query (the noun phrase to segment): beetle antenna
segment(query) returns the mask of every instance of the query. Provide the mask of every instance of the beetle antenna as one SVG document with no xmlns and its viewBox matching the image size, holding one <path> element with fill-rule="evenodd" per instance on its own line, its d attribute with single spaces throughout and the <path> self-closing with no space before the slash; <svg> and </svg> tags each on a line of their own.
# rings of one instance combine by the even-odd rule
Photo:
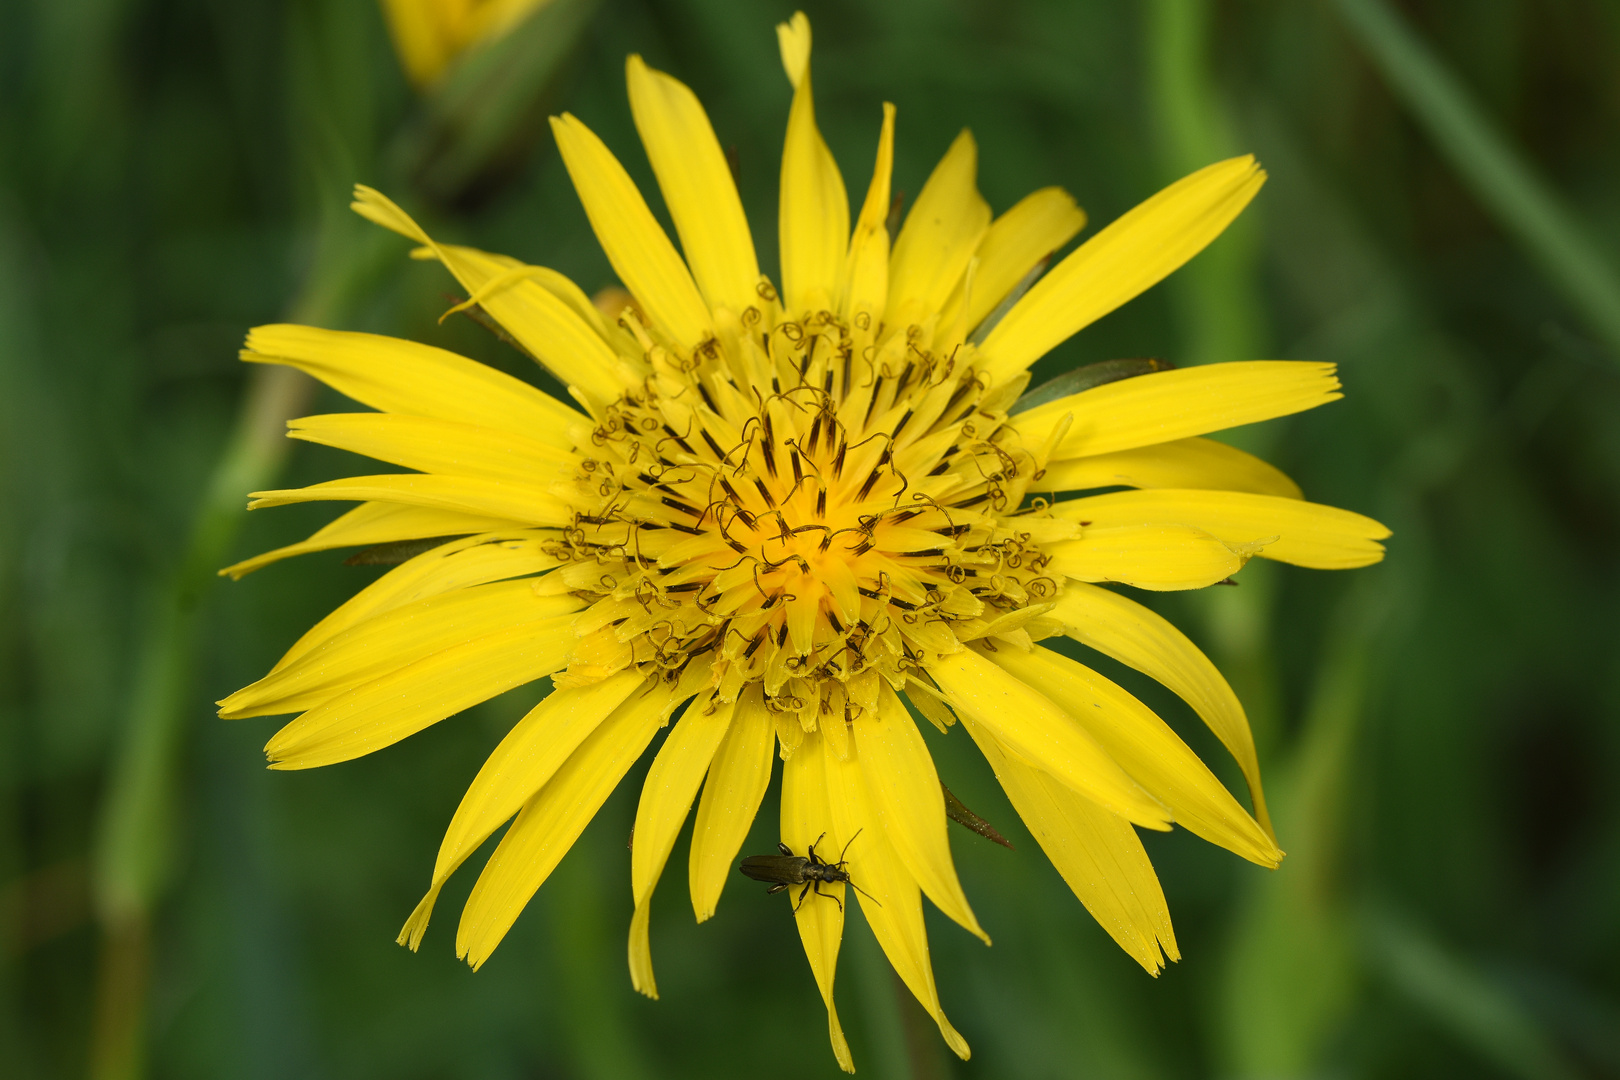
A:
<svg viewBox="0 0 1620 1080">
<path fill-rule="evenodd" d="M 860 834 L 864 827 L 857 829 L 855 834 L 852 835 L 845 845 L 840 855 L 839 865 L 843 864 L 848 848 Z"/>
<path fill-rule="evenodd" d="M 869 893 L 850 880 L 846 882 L 858 892 L 878 906 L 882 907 L 882 903 Z"/>
</svg>

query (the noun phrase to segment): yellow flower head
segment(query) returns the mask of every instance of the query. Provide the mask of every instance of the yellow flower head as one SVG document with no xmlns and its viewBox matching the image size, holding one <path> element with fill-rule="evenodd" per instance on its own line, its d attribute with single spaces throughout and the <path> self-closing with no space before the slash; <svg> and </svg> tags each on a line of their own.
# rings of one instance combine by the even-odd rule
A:
<svg viewBox="0 0 1620 1080">
<path fill-rule="evenodd" d="M 431 85 L 457 56 L 472 46 L 505 34 L 535 10 L 551 0 L 382 0 L 382 5 L 400 60 L 412 82 L 420 87 Z"/>
<path fill-rule="evenodd" d="M 367 754 L 510 688 L 550 675 L 555 689 L 509 732 L 472 783 L 444 838 L 428 892 L 400 936 L 416 948 L 442 884 L 490 834 L 512 821 L 461 914 L 457 953 L 480 966 L 628 769 L 677 713 L 643 787 L 635 825 L 630 970 L 637 988 L 656 994 L 647 939 L 650 895 L 695 800 L 690 889 L 699 921 L 712 915 L 779 756 L 784 762 L 779 834 L 790 852 L 844 862 L 880 945 L 959 1055 L 969 1052 L 941 1010 L 928 957 L 920 896 L 983 938 L 952 865 L 945 795 L 909 705 L 944 732 L 960 719 L 1042 848 L 1101 925 L 1151 973 L 1178 956 L 1162 893 L 1134 828 L 1182 826 L 1264 867 L 1277 865 L 1247 719 L 1225 680 L 1177 629 L 1103 582 L 1159 590 L 1203 587 L 1230 577 L 1253 555 L 1327 569 L 1377 562 L 1387 530 L 1367 517 L 1306 502 L 1286 475 L 1204 434 L 1310 408 L 1339 397 L 1330 364 L 1246 361 L 1122 378 L 1020 410 L 1029 365 L 1055 345 L 1163 278 L 1222 232 L 1265 178 L 1250 157 L 1215 164 L 1156 194 L 1039 276 L 1049 256 L 1081 230 L 1085 218 L 1061 189 L 1039 190 L 996 218 L 975 188 L 976 146 L 964 132 L 932 173 L 892 245 L 888 229 L 894 110 L 885 105 L 875 173 L 852 229 L 842 178 L 814 123 L 806 18 L 780 27 L 782 57 L 793 88 L 780 191 L 781 288 L 762 277 L 737 192 L 705 112 L 685 85 L 629 59 L 633 114 L 685 253 L 678 252 L 611 151 L 572 115 L 552 121 L 560 149 L 597 236 L 634 302 L 608 318 L 558 272 L 434 240 L 380 193 L 361 187 L 355 208 L 443 263 L 508 335 L 570 388 L 576 410 L 511 377 L 436 348 L 384 337 L 279 325 L 253 330 L 244 359 L 297 366 L 377 411 L 302 418 L 291 434 L 415 469 L 258 494 L 254 507 L 321 499 L 361 503 L 310 538 L 230 568 L 236 575 L 300 551 L 432 540 L 301 638 L 268 676 L 223 701 L 226 717 L 301 712 L 267 746 L 274 768 L 310 768 Z M 1256 810 L 1252 817 L 1162 720 L 1120 687 L 1038 641 L 1063 634 L 1161 681 L 1191 704 L 1239 761 Z M 835 1055 L 851 1068 L 832 999 L 846 884 L 832 879 L 794 897 L 797 926 L 826 1003 Z M 1056 492 L 1125 489 L 1054 502 Z"/>
</svg>

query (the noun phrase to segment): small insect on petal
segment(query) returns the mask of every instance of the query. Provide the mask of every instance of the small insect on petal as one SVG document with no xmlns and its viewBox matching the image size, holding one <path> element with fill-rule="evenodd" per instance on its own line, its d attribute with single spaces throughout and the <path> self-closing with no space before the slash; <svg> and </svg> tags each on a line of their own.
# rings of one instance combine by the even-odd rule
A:
<svg viewBox="0 0 1620 1080">
<path fill-rule="evenodd" d="M 842 910 L 842 903 L 837 897 L 820 891 L 820 885 L 841 882 L 849 885 L 877 903 L 873 898 L 852 881 L 844 867 L 846 863 L 844 856 L 859 834 L 858 830 L 846 845 L 837 862 L 828 862 L 817 855 L 815 849 L 826 834 L 810 845 L 805 856 L 796 856 L 785 843 L 778 843 L 780 856 L 747 856 L 740 862 L 739 872 L 754 880 L 771 883 L 767 893 L 772 894 L 797 885 L 803 885 L 794 906 L 795 911 L 813 890 L 816 895 L 835 900 Z"/>
</svg>

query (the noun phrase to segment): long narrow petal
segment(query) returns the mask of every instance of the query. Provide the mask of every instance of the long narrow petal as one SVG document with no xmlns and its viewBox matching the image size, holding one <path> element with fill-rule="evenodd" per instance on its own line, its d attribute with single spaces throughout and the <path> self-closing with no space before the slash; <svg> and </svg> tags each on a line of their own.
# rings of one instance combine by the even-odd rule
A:
<svg viewBox="0 0 1620 1080">
<path fill-rule="evenodd" d="M 498 481 L 477 477 L 405 473 L 354 477 L 320 483 L 303 488 L 253 492 L 249 510 L 314 501 L 371 501 L 403 503 L 452 512 L 514 521 L 534 525 L 564 526 L 571 522 L 574 514 L 568 505 L 537 485 Z"/>
<path fill-rule="evenodd" d="M 486 278 L 475 288 L 469 290 L 473 297 L 448 311 L 454 312 L 472 304 L 496 299 L 497 294 L 513 287 L 533 283 L 560 300 L 596 335 L 611 344 L 614 333 L 607 318 L 583 289 L 561 272 L 542 266 L 524 263 L 510 256 L 465 246 L 434 242 L 410 251 L 410 258 L 426 261 L 449 260 L 454 263 L 468 263 L 467 270 L 475 269 Z"/>
<path fill-rule="evenodd" d="M 971 134 L 965 130 L 958 135 L 926 181 L 897 238 L 891 260 L 885 322 L 893 327 L 921 320 L 925 315 L 940 311 L 959 283 L 990 223 L 990 208 L 976 188 L 977 149 Z"/>
<path fill-rule="evenodd" d="M 1072 414 L 1073 422 L 1051 456 L 1052 461 L 1079 458 L 1177 440 L 1303 411 L 1341 398 L 1333 364 L 1298 361 L 1239 361 L 1157 372 L 1112 382 L 1037 407 L 1019 415 L 1014 424 L 1027 443 L 1038 446 L 1065 416 Z"/>
<path fill-rule="evenodd" d="M 586 687 L 555 689 L 514 726 L 486 761 L 464 795 L 440 845 L 428 891 L 411 914 L 397 940 L 414 951 L 419 947 L 441 888 L 463 861 L 543 787 L 584 740 L 644 682 L 635 672 L 625 672 Z"/>
<path fill-rule="evenodd" d="M 1178 825 L 1259 865 L 1274 868 L 1281 860 L 1282 852 L 1187 745 L 1158 716 L 1126 691 L 1082 664 L 1039 646 L 1029 652 L 1007 649 L 994 654 L 993 662 L 1064 707 L 1136 781 L 1170 808 Z"/>
<path fill-rule="evenodd" d="M 539 268 L 526 268 L 516 260 L 465 247 L 437 243 L 397 205 L 372 188 L 357 184 L 353 209 L 372 221 L 426 246 L 479 304 L 564 385 L 577 386 L 597 401 L 610 400 L 622 390 L 621 362 L 594 322 L 547 285 L 546 276 L 557 272 Z"/>
<path fill-rule="evenodd" d="M 975 252 L 978 263 L 968 304 L 966 324 L 970 330 L 980 324 L 1039 262 L 1066 244 L 1084 227 L 1086 216 L 1069 193 L 1059 187 L 1048 187 L 1031 193 L 993 221 Z M 959 288 L 947 306 L 947 315 L 962 299 Z"/>
<path fill-rule="evenodd" d="M 559 560 L 546 552 L 547 535 L 531 531 L 481 535 L 447 542 L 412 558 L 382 576 L 321 620 L 294 643 L 271 670 L 280 671 L 315 648 L 364 621 L 419 600 L 506 579 L 531 575 L 557 567 Z"/>
<path fill-rule="evenodd" d="M 1184 264 L 1217 237 L 1258 192 L 1266 177 L 1251 155 L 1213 164 L 1167 187 L 1105 228 L 1064 259 L 1013 308 L 983 343 L 982 352 L 996 381 L 1012 377 L 1085 326 L 1137 296 Z"/>
<path fill-rule="evenodd" d="M 834 1003 L 834 981 L 844 922 L 843 904 L 848 893 L 842 883 L 823 884 L 824 897 L 807 896 L 801 904 L 794 889 L 794 916 L 800 939 L 828 1012 L 829 1036 L 836 1059 L 845 1073 L 855 1071 Z M 835 832 L 819 733 L 810 733 L 784 764 L 780 821 L 782 839 L 794 852 L 802 854 L 819 839 Z M 825 902 L 829 896 L 837 902 Z"/>
<path fill-rule="evenodd" d="M 1071 582 L 1066 586 L 1049 616 L 1064 623 L 1068 636 L 1160 682 L 1190 704 L 1237 761 L 1248 784 L 1257 820 L 1272 835 L 1252 733 L 1244 709 L 1231 687 L 1209 659 L 1171 623 L 1149 609 L 1125 597 L 1096 586 Z"/>
<path fill-rule="evenodd" d="M 864 314 L 867 319 L 875 319 L 886 303 L 889 279 L 890 240 L 886 225 L 889 212 L 895 117 L 895 106 L 884 102 L 882 123 L 873 176 L 851 239 L 840 305 L 842 312 L 852 321 Z"/>
<path fill-rule="evenodd" d="M 579 609 L 581 602 L 570 596 L 539 596 L 529 580 L 496 582 L 429 597 L 360 622 L 309 651 L 306 655 L 220 701 L 222 716 L 232 718 L 296 711 L 445 648 L 517 625 L 535 624 Z"/>
<path fill-rule="evenodd" d="M 356 401 L 379 410 L 487 426 L 545 441 L 561 449 L 570 449 L 569 427 L 587 418 L 543 392 L 490 367 L 435 347 L 379 335 L 282 324 L 261 326 L 250 331 L 241 358 L 249 362 L 283 364 L 304 371 Z"/>
<path fill-rule="evenodd" d="M 687 354 L 713 332 L 709 312 L 687 268 L 621 164 L 600 139 L 575 117 L 566 113 L 550 122 L 565 164 L 596 235 L 615 272 L 652 321 L 653 326 Z"/>
<path fill-rule="evenodd" d="M 1265 542 L 1258 554 L 1271 559 L 1319 569 L 1346 569 L 1369 565 L 1383 559 L 1384 547 L 1378 541 L 1391 535 L 1381 523 L 1354 512 L 1296 499 L 1239 492 L 1190 489 L 1160 489 L 1117 492 L 1059 503 L 1054 512 L 1072 520 L 1089 520 L 1099 529 L 1148 525 L 1182 525 L 1200 529 L 1234 545 Z"/>
<path fill-rule="evenodd" d="M 1168 829 L 1172 817 L 1166 808 L 1136 784 L 1089 734 L 1075 724 L 1062 708 L 1028 685 L 1001 669 L 973 648 L 942 657 L 927 669 L 960 715 L 971 716 L 1018 755 L 1100 805 L 1149 828 Z"/>
<path fill-rule="evenodd" d="M 1116 582 L 1161 592 L 1202 588 L 1228 578 L 1242 568 L 1246 557 L 1218 538 L 1202 530 L 1182 525 L 1136 525 L 1115 527 L 1087 527 L 1081 538 L 1049 544 L 1043 549 L 1050 558 L 1049 569 L 1075 580 Z"/>
<path fill-rule="evenodd" d="M 760 806 L 771 775 L 775 729 L 757 682 L 738 699 L 730 726 L 713 757 L 694 824 L 689 863 L 691 895 L 698 922 L 711 918 L 730 873 L 733 862 Z"/>
<path fill-rule="evenodd" d="M 725 305 L 738 314 L 759 301 L 754 291 L 760 276 L 750 231 L 729 167 L 703 107 L 689 88 L 665 73 L 648 68 L 637 54 L 627 60 L 629 95 L 636 126 L 650 160 L 696 282 L 711 306 Z"/>
<path fill-rule="evenodd" d="M 312 416 L 288 421 L 289 437 L 338 448 L 423 472 L 473 476 L 527 485 L 553 478 L 560 479 L 579 461 L 578 456 L 531 437 L 471 424 L 397 414 L 375 413 L 348 413 Z"/>
<path fill-rule="evenodd" d="M 1201 488 L 1246 492 L 1296 499 L 1303 498 L 1299 486 L 1282 471 L 1253 455 L 1212 439 L 1194 437 L 1087 457 L 1049 461 L 1043 475 L 1033 484 L 1037 489 L 1063 491 L 1099 487 L 1127 486 L 1141 488 Z"/>
<path fill-rule="evenodd" d="M 635 905 L 628 951 L 632 983 L 639 992 L 656 999 L 658 995 L 650 956 L 649 919 L 651 896 L 719 745 L 730 725 L 735 705 L 709 701 L 708 696 L 700 696 L 682 717 L 660 748 L 642 788 L 633 831 L 632 864 L 632 891 Z"/>
<path fill-rule="evenodd" d="M 568 632 L 569 616 L 545 624 L 519 626 L 430 655 L 309 710 L 277 733 L 265 749 L 275 769 L 307 769 L 349 760 L 382 748 L 498 694 L 555 673 L 566 664 L 572 640 Z"/>
<path fill-rule="evenodd" d="M 448 510 L 390 502 L 365 502 L 341 515 L 303 541 L 266 552 L 224 568 L 219 574 L 238 579 L 273 562 L 303 554 L 343 547 L 365 547 L 408 540 L 522 529 L 525 525 L 508 519 L 466 514 Z"/>
<path fill-rule="evenodd" d="M 932 1015 L 949 1047 L 964 1060 L 970 1056 L 969 1046 L 948 1020 L 940 1003 L 931 965 L 919 886 L 891 845 L 868 792 L 872 768 L 862 763 L 854 751 L 841 760 L 827 740 L 819 739 L 834 833 L 828 840 L 837 842 L 851 879 L 865 893 L 856 893 L 867 922 L 892 966 L 925 1009 Z M 814 752 L 816 744 L 808 739 L 798 753 Z M 826 900 L 807 896 L 806 901 L 826 905 Z"/>
<path fill-rule="evenodd" d="M 465 906 L 457 933 L 457 954 L 476 970 L 487 960 L 536 890 L 542 885 L 631 766 L 651 742 L 670 707 L 673 692 L 662 687 L 648 693 L 634 696 L 597 727 L 523 808 L 482 871 Z"/>
<path fill-rule="evenodd" d="M 834 301 L 849 242 L 849 204 L 841 174 L 816 125 L 810 71 L 811 29 L 802 11 L 777 28 L 785 70 L 795 90 L 783 151 L 780 187 L 779 238 L 784 303 L 791 316 L 830 306 Z"/>
<path fill-rule="evenodd" d="M 512 728 L 486 760 L 460 802 L 440 846 L 432 876 L 435 888 L 446 881 L 460 863 L 503 823 L 511 818 L 553 777 L 575 750 L 608 716 L 638 694 L 658 694 L 658 689 L 636 671 L 625 671 L 588 686 L 553 690 Z"/>
<path fill-rule="evenodd" d="M 989 939 L 972 913 L 957 876 L 946 831 L 947 821 L 942 789 L 928 748 L 903 704 L 886 683 L 881 686 L 877 716 L 864 709 L 852 726 L 872 801 L 885 834 L 914 879 L 945 914 L 989 944 Z"/>
<path fill-rule="evenodd" d="M 1166 954 L 1173 961 L 1179 957 L 1163 892 L 1139 838 L 1129 823 L 1068 789 L 1046 774 L 1021 762 L 970 718 L 963 723 L 992 768 L 1015 809 L 1050 860 L 1092 916 L 1126 952 L 1154 976 L 1163 968 Z"/>
</svg>

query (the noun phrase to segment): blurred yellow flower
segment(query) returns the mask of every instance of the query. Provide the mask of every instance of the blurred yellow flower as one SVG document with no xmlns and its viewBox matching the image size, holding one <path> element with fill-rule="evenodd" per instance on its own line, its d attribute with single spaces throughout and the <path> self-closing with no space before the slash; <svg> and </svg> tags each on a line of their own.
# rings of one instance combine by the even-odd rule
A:
<svg viewBox="0 0 1620 1080">
<path fill-rule="evenodd" d="M 426 345 L 366 334 L 272 325 L 251 332 L 244 360 L 297 366 L 374 410 L 295 420 L 291 435 L 414 469 L 256 494 L 255 508 L 324 499 L 361 503 L 308 539 L 229 568 L 235 576 L 302 551 L 431 540 L 300 638 L 266 677 L 222 701 L 224 717 L 300 712 L 266 747 L 274 768 L 302 769 L 360 757 L 520 684 L 551 676 L 554 688 L 497 746 L 454 814 L 426 894 L 400 935 L 415 949 L 443 883 L 491 834 L 512 821 L 461 913 L 457 953 L 479 967 L 624 775 L 675 715 L 642 790 L 634 830 L 629 968 L 637 989 L 656 995 L 647 935 L 650 896 L 695 800 L 689 888 L 698 920 L 712 916 L 780 755 L 784 763 L 779 836 L 795 854 L 843 852 L 878 942 L 958 1055 L 969 1049 L 942 1012 L 928 955 L 921 895 L 986 942 L 953 868 L 941 782 L 908 704 L 944 733 L 960 720 L 1045 852 L 1093 916 L 1150 973 L 1178 955 L 1163 894 L 1135 829 L 1181 826 L 1262 866 L 1277 866 L 1248 719 L 1226 682 L 1198 649 L 1162 618 L 1100 582 L 1157 590 L 1200 588 L 1229 578 L 1253 555 L 1311 567 L 1351 568 L 1380 560 L 1387 530 L 1367 517 L 1312 503 L 1275 467 L 1203 435 L 1311 408 L 1340 397 L 1331 364 L 1243 361 L 1118 379 L 1018 412 L 1030 365 L 1058 343 L 1161 280 L 1217 237 L 1265 179 L 1251 157 L 1217 163 L 1174 184 L 1113 223 L 1028 285 L 1086 221 L 1068 193 L 1043 188 L 995 218 L 976 188 L 976 143 L 966 131 L 948 148 L 893 241 L 887 229 L 895 110 L 885 105 L 874 174 L 852 227 L 843 179 L 814 122 L 808 22 L 801 13 L 778 31 L 793 94 L 780 180 L 781 288 L 762 277 L 738 194 L 708 117 L 688 87 L 629 58 L 632 112 L 685 254 L 679 253 L 612 152 L 574 116 L 552 120 L 561 154 L 605 252 L 634 301 L 612 321 L 558 272 L 434 240 L 385 196 L 362 186 L 354 208 L 444 264 L 489 316 L 570 389 L 578 410 L 491 368 Z M 1185 698 L 1238 760 L 1256 809 L 1251 816 L 1163 720 L 1119 686 L 1039 641 L 1062 634 L 1148 674 Z M 797 926 L 825 1002 L 837 1061 L 853 1069 L 832 999 L 846 887 L 835 880 L 795 906 Z M 1050 502 L 1057 492 L 1125 489 Z"/>
<path fill-rule="evenodd" d="M 421 88 L 433 83 L 457 56 L 474 45 L 506 33 L 530 14 L 552 0 L 381 0 L 398 55 L 411 81 Z"/>
</svg>

